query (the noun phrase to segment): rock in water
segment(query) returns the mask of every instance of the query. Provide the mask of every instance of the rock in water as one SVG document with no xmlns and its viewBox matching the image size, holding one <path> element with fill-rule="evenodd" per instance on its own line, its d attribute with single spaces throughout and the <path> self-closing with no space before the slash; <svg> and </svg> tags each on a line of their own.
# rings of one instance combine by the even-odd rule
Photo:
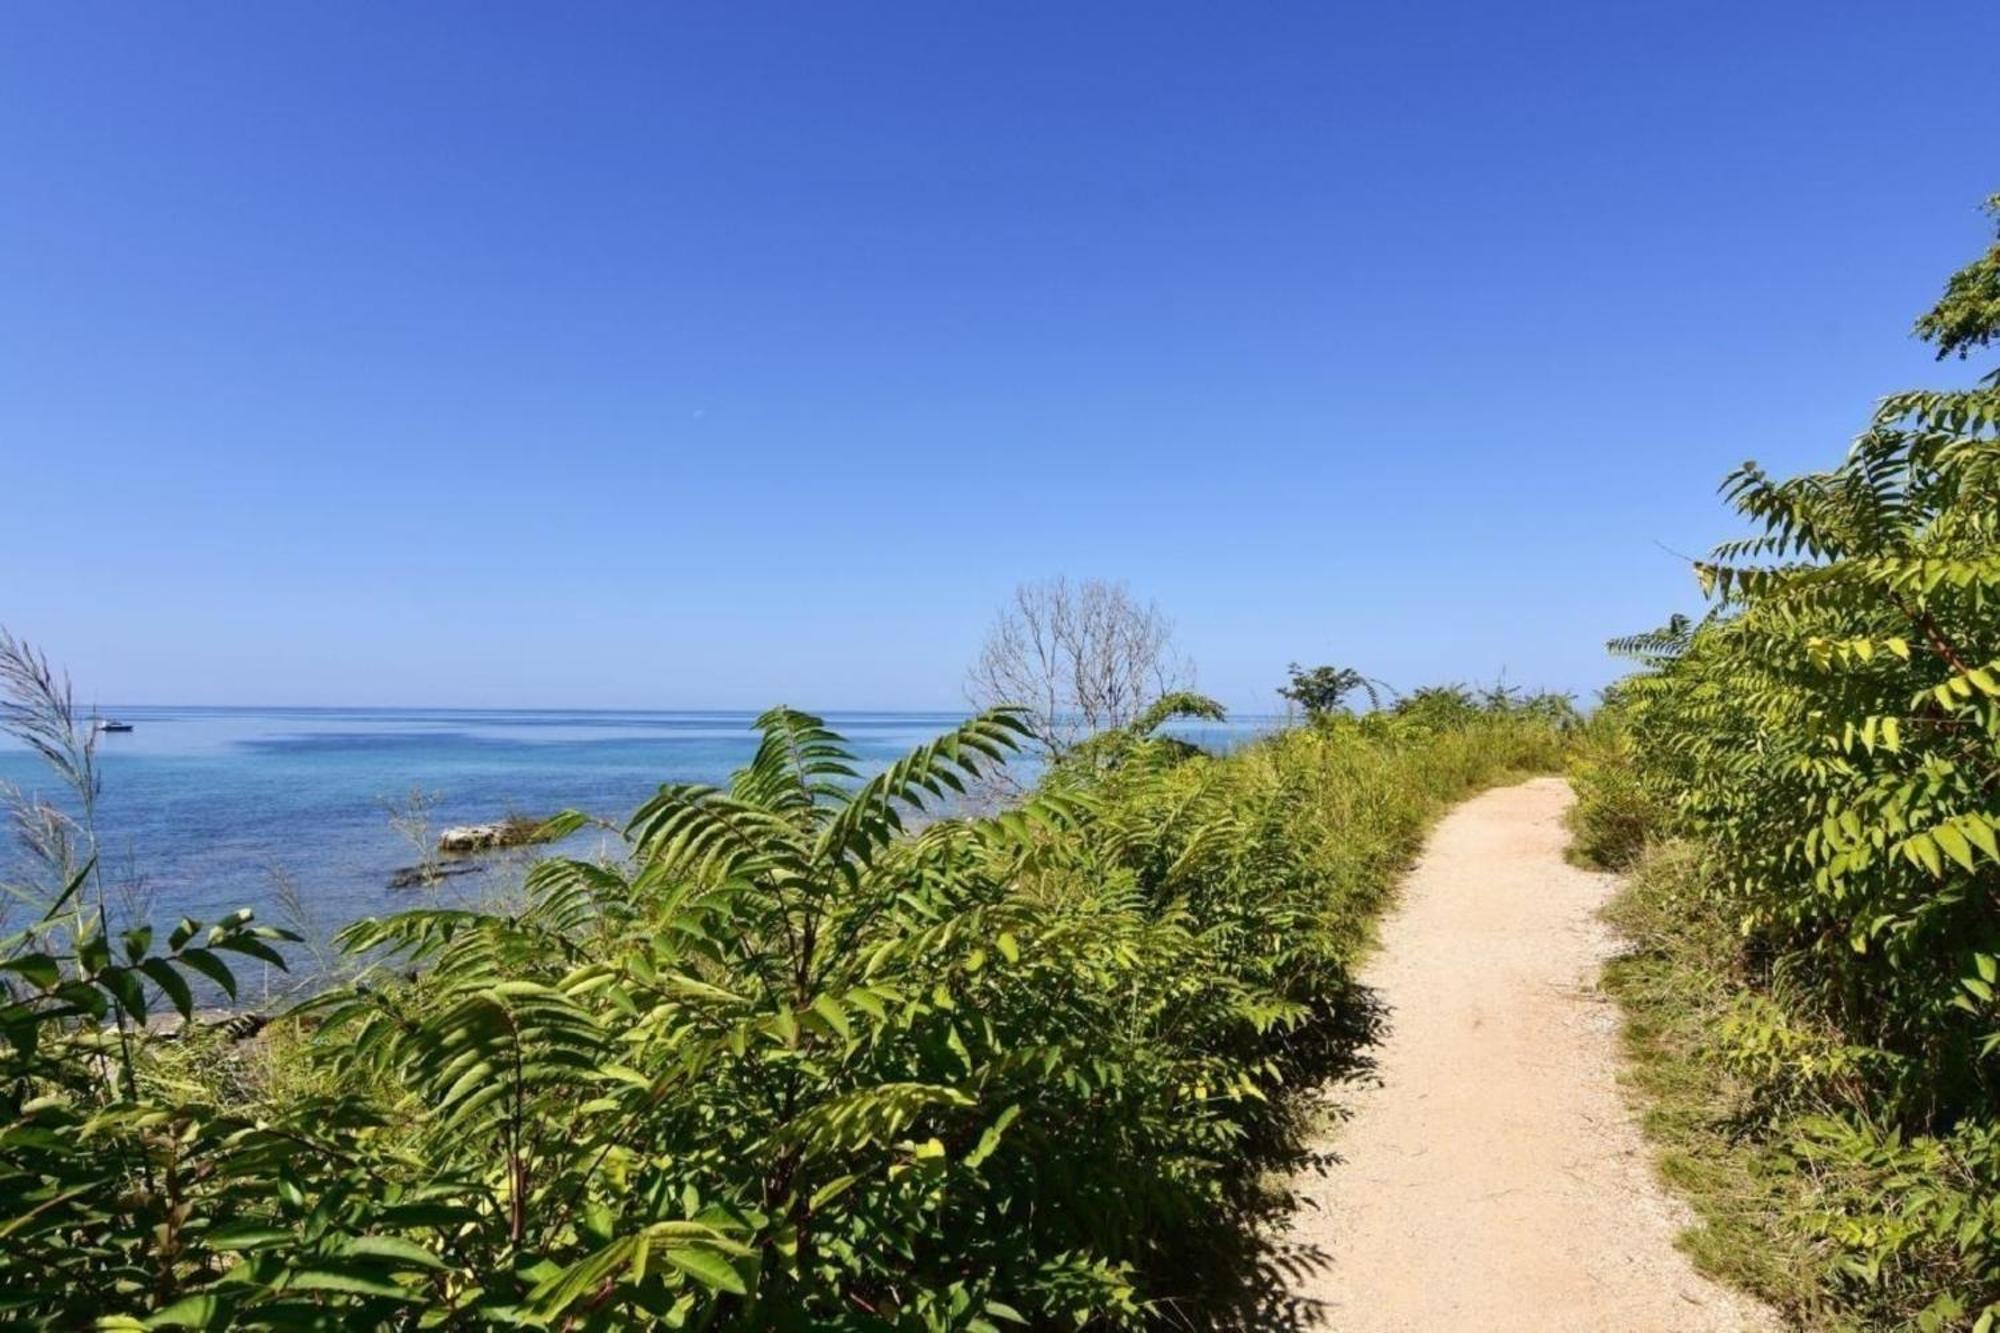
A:
<svg viewBox="0 0 2000 1333">
<path fill-rule="evenodd" d="M 438 846 L 439 851 L 461 853 L 478 851 L 508 845 L 506 841 L 507 826 L 500 824 L 482 824 L 447 828 L 440 832 Z"/>
<path fill-rule="evenodd" d="M 487 866 L 477 863 L 439 863 L 401 868 L 391 872 L 388 882 L 389 889 L 408 889 L 431 885 L 453 876 L 483 873 Z"/>
<path fill-rule="evenodd" d="M 540 821 L 524 816 L 514 815 L 498 822 L 446 828 L 439 836 L 438 850 L 447 853 L 468 853 L 545 842 Z"/>
</svg>

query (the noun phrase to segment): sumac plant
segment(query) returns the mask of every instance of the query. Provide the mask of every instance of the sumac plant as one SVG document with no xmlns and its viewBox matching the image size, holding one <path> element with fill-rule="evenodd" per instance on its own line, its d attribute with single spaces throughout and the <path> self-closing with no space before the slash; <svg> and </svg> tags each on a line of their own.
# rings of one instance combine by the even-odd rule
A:
<svg viewBox="0 0 2000 1333">
<path fill-rule="evenodd" d="M 1547 765 L 1556 747 L 1549 727 L 1495 714 L 1451 734 L 1362 724 L 1289 734 L 1221 760 L 1141 728 L 1059 770 L 1003 813 L 975 818 L 958 796 L 1004 761 L 1024 732 L 1013 711 L 985 712 L 871 775 L 820 718 L 780 708 L 761 717 L 756 757 L 725 787 L 665 785 L 621 827 L 615 855 L 540 861 L 511 908 L 410 910 L 345 929 L 351 974 L 236 1048 L 196 1026 L 171 1041 L 136 1024 L 140 978 L 173 996 L 172 968 L 267 944 L 242 918 L 113 956 L 87 933 L 71 948 L 10 955 L 1 1180 L 0 1315 L 26 1327 L 996 1330 L 1214 1325 L 1232 1308 L 1230 1265 L 1255 1262 L 1250 1219 L 1269 1199 L 1262 1173 L 1294 1164 L 1313 1090 L 1354 1036 L 1346 964 L 1374 904 L 1441 805 L 1513 765 Z"/>
<path fill-rule="evenodd" d="M 1865 1186 L 1807 1223 L 1838 1249 L 1856 1300 L 1941 1328 L 1962 1319 L 1992 1328 L 2000 1295 L 2000 1157 L 1994 1152 L 2000 1096 L 2000 583 L 2000 371 L 1967 387 L 1890 396 L 1837 468 L 1780 481 L 1749 463 L 1728 478 L 1724 492 L 1754 530 L 1696 565 L 1709 613 L 1614 645 L 1650 666 L 1618 690 L 1636 765 L 1650 795 L 1714 850 L 1752 972 L 1777 1003 L 1756 1005 L 1724 1036 L 1748 1075 L 1827 1114 L 1801 1134 L 1800 1155 L 1817 1172 L 1845 1163 Z M 2000 333 L 2000 246 L 1953 278 L 1940 305 L 1917 326 L 1943 356 L 1978 354 Z"/>
</svg>

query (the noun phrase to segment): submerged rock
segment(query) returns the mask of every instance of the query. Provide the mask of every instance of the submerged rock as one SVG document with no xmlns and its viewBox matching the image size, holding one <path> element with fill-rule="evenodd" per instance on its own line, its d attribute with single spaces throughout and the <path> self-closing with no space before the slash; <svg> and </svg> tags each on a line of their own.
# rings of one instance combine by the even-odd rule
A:
<svg viewBox="0 0 2000 1333">
<path fill-rule="evenodd" d="M 177 1039 L 189 1036 L 192 1030 L 205 1029 L 215 1030 L 232 1042 L 238 1043 L 255 1040 L 271 1022 L 270 1016 L 259 1012 L 221 1008 L 196 1008 L 189 1018 L 184 1018 L 177 1012 L 153 1013 L 145 1020 L 148 1030 L 164 1037 Z"/>
<path fill-rule="evenodd" d="M 477 863 L 433 863 L 435 864 L 404 867 L 391 872 L 388 882 L 389 889 L 408 889 L 422 887 L 453 876 L 482 873 L 487 867 Z"/>
</svg>

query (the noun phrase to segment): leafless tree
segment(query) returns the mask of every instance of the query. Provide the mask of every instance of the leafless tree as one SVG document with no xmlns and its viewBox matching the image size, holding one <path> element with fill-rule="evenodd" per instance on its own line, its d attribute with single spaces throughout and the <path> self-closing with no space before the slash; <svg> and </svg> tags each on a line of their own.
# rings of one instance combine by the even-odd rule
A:
<svg viewBox="0 0 2000 1333">
<path fill-rule="evenodd" d="M 427 888 L 435 888 L 444 879 L 442 863 L 433 829 L 435 813 L 444 800 L 443 793 L 426 790 L 417 783 L 403 799 L 383 798 L 380 803 L 390 826 L 418 857 L 417 864 L 408 869 L 409 883 Z"/>
<path fill-rule="evenodd" d="M 1052 760 L 1089 735 L 1130 724 L 1165 694 L 1193 687 L 1193 663 L 1173 645 L 1173 624 L 1153 602 L 1139 603 L 1123 583 L 1058 578 L 1020 585 L 989 631 L 982 653 L 968 673 L 967 696 L 977 708 L 1008 704 L 1026 708 L 1034 741 Z"/>
</svg>

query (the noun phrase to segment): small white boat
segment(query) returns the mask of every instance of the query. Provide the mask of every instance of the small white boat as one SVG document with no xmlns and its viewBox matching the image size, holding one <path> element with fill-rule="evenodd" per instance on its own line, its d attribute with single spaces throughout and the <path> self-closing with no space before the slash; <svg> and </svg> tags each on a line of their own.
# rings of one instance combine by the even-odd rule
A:
<svg viewBox="0 0 2000 1333">
<path fill-rule="evenodd" d="M 104 719 L 96 722 L 96 730 L 100 732 L 130 732 L 134 730 L 133 724 L 113 719 Z"/>
</svg>

